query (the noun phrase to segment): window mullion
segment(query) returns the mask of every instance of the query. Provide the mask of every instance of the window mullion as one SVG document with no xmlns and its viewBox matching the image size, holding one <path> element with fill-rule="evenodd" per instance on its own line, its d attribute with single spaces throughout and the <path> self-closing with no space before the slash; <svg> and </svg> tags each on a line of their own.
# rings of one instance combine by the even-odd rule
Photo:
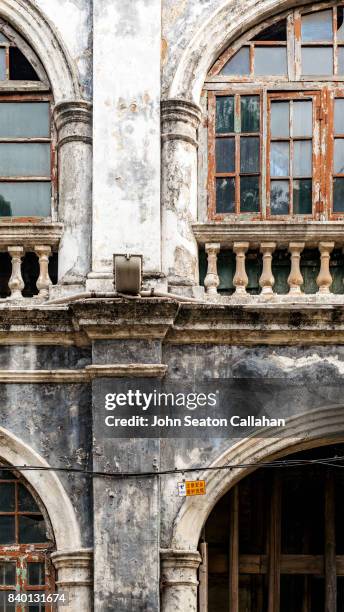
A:
<svg viewBox="0 0 344 612">
<path fill-rule="evenodd" d="M 239 612 L 239 485 L 236 485 L 232 491 L 230 499 L 230 523 L 229 546 L 229 599 L 230 603 L 229 608 L 229 612 Z"/>
<path fill-rule="evenodd" d="M 329 468 L 326 474 L 325 485 L 325 564 L 325 610 L 329 612 L 337 612 L 337 586 L 336 563 L 336 545 L 335 522 L 335 483 L 333 470 Z"/>
<path fill-rule="evenodd" d="M 281 549 L 281 479 L 280 474 L 273 474 L 273 482 L 271 504 L 269 544 L 268 579 L 269 586 L 268 607 L 268 612 L 279 612 L 280 608 L 280 571 Z"/>
</svg>

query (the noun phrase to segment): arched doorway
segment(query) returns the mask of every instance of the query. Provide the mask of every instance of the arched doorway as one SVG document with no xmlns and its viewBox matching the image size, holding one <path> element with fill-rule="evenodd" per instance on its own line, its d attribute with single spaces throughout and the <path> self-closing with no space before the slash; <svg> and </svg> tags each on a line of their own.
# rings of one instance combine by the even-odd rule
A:
<svg viewBox="0 0 344 612">
<path fill-rule="evenodd" d="M 344 609 L 344 530 L 341 518 L 344 510 L 344 473 L 342 468 L 322 463 L 323 458 L 344 456 L 344 444 L 303 451 L 287 458 L 296 462 L 285 467 L 260 469 L 242 480 L 219 500 L 210 514 L 205 524 L 200 548 L 204 556 L 207 550 L 207 567 L 201 565 L 199 611 L 218 612 L 311 612 L 338 611 Z M 208 581 L 208 595 L 204 588 Z"/>
</svg>

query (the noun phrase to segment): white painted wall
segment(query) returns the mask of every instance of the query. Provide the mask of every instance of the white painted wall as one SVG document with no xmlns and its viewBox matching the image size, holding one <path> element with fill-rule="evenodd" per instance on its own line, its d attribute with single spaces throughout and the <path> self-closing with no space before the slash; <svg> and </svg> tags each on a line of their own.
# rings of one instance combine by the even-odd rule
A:
<svg viewBox="0 0 344 612">
<path fill-rule="evenodd" d="M 160 58 L 160 43 L 161 13 L 160 0 L 118 2 L 103 0 L 94 4 L 94 56 L 93 193 L 93 273 L 101 275 L 112 270 L 112 253 L 117 252 L 144 253 L 144 271 L 160 271 Z"/>
</svg>

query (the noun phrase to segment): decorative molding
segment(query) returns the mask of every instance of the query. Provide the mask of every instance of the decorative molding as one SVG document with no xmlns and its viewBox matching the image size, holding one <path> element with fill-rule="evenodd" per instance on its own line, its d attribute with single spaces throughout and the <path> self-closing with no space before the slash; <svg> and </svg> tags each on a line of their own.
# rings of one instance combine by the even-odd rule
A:
<svg viewBox="0 0 344 612">
<path fill-rule="evenodd" d="M 190 144 L 196 147 L 198 146 L 197 137 L 197 130 L 201 122 L 202 112 L 201 108 L 195 104 L 186 100 L 178 99 L 163 100 L 161 104 L 162 142 L 181 140 Z"/>
<path fill-rule="evenodd" d="M 278 248 L 288 248 L 290 242 L 304 242 L 307 248 L 317 248 L 320 242 L 335 242 L 336 245 L 342 247 L 344 243 L 344 223 L 335 221 L 321 222 L 312 221 L 305 223 L 258 221 L 253 223 L 239 222 L 225 222 L 196 223 L 192 226 L 195 237 L 198 243 L 202 245 L 211 242 L 216 242 L 221 244 L 221 248 L 232 248 L 235 242 L 248 241 L 251 248 L 258 248 L 262 242 L 275 242 Z"/>
<path fill-rule="evenodd" d="M 141 377 L 142 378 L 161 378 L 165 376 L 168 366 L 163 364 L 151 364 L 132 363 L 128 364 L 120 364 L 98 365 L 93 364 L 85 367 L 85 370 L 90 379 L 107 377 L 114 378 L 118 377 L 131 378 Z"/>
<path fill-rule="evenodd" d="M 60 572 L 63 571 L 67 578 L 63 579 L 58 578 L 57 583 L 60 586 L 88 586 L 92 584 L 93 553 L 93 549 L 70 550 L 65 550 L 53 552 L 50 556 L 55 568 Z M 75 575 L 75 579 L 73 579 L 73 572 Z"/>
<path fill-rule="evenodd" d="M 73 142 L 82 142 L 86 144 L 92 144 L 92 104 L 83 100 L 62 101 L 54 108 L 54 117 L 55 123 L 58 133 L 58 147 L 61 147 L 65 144 Z"/>
<path fill-rule="evenodd" d="M 0 251 L 7 251 L 7 247 L 12 244 L 23 247 L 26 251 L 30 250 L 34 251 L 34 246 L 49 246 L 56 251 L 59 244 L 63 231 L 63 223 L 57 223 L 42 222 L 34 223 L 25 222 L 21 223 L 16 222 L 0 221 Z"/>
<path fill-rule="evenodd" d="M 221 305 L 185 304 L 181 305 L 177 318 L 166 337 L 165 342 L 173 344 L 228 344 L 249 346 L 262 345 L 297 345 L 308 346 L 314 344 L 344 344 L 344 303 L 334 305 L 326 304 L 309 305 L 298 302 L 286 304 L 259 304 Z"/>
<path fill-rule="evenodd" d="M 96 378 L 138 378 L 162 378 L 166 374 L 168 366 L 161 364 L 148 364 L 133 363 L 129 364 L 90 365 L 82 369 L 72 370 L 61 369 L 51 370 L 0 370 L 0 384 L 17 384 L 21 383 L 32 384 L 53 383 L 58 384 L 83 383 L 87 383 Z"/>
<path fill-rule="evenodd" d="M 0 370 L 0 384 L 8 384 L 25 383 L 30 384 L 53 383 L 74 383 L 89 382 L 89 375 L 85 369 L 75 370 L 65 370 L 61 369 L 59 370 Z"/>
</svg>

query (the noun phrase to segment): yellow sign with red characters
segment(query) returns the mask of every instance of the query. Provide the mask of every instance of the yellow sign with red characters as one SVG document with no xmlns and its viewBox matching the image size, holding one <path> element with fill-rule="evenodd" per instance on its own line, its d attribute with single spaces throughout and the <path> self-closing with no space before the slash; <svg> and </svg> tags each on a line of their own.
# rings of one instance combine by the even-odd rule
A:
<svg viewBox="0 0 344 612">
<path fill-rule="evenodd" d="M 185 496 L 206 495 L 206 480 L 197 480 L 195 481 L 184 481 L 178 483 L 178 496 Z"/>
</svg>

